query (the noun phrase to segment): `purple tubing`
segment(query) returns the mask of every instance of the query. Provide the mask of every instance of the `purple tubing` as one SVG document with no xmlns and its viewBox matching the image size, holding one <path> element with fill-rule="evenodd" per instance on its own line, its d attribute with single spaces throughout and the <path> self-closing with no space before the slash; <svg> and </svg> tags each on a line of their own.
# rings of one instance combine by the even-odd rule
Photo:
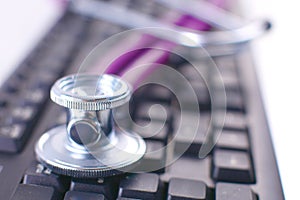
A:
<svg viewBox="0 0 300 200">
<path fill-rule="evenodd" d="M 162 59 L 159 58 L 154 61 L 154 64 L 162 64 L 167 62 L 169 56 L 168 51 L 172 50 L 176 45 L 171 43 L 172 42 L 164 41 L 160 40 L 152 36 L 148 35 L 143 35 L 139 42 L 132 48 L 132 50 L 120 56 L 110 64 L 105 73 L 112 74 L 120 75 L 124 73 L 128 69 L 132 67 L 131 65 L 135 60 L 140 59 L 148 52 L 150 52 L 151 48 L 142 48 L 147 47 L 152 43 L 157 47 L 157 43 L 162 47 L 168 50 L 162 53 Z M 195 30 L 207 31 L 210 30 L 211 26 L 205 22 L 201 21 L 194 17 L 189 15 L 182 15 L 179 20 L 174 23 L 176 25 Z M 211 0 L 210 2 L 220 7 L 224 7 L 225 0 Z M 139 78 L 137 82 L 140 82 L 140 78 L 144 78 L 148 75 L 153 71 L 154 71 L 157 65 L 152 65 L 155 66 L 151 69 L 146 70 L 144 74 Z"/>
</svg>

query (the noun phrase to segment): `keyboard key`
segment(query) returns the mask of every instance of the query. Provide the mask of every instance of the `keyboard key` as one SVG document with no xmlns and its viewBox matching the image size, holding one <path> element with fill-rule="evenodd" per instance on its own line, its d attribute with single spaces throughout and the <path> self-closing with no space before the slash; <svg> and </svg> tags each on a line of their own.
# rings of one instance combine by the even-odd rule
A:
<svg viewBox="0 0 300 200">
<path fill-rule="evenodd" d="M 4 95 L 1 93 L 0 92 L 1 97 L 0 102 L 0 107 L 2 112 L 2 109 L 6 107 L 8 104 L 8 98 L 4 96 L 6 95 Z"/>
<path fill-rule="evenodd" d="M 120 183 L 119 197 L 125 197 L 141 199 L 150 200 L 155 199 L 159 199 L 160 195 L 159 187 L 160 183 L 158 174 L 144 173 L 140 173 L 142 174 L 138 174 L 130 175 L 123 179 Z"/>
<path fill-rule="evenodd" d="M 5 152 L 9 152 L 14 153 L 20 151 L 23 147 L 28 135 L 27 134 L 25 131 L 25 129 L 24 125 L 18 124 L 14 124 L 12 125 L 5 125 L 0 127 L 0 151 Z"/>
<path fill-rule="evenodd" d="M 35 185 L 30 185 L 20 184 L 17 188 L 17 189 L 13 196 L 11 200 L 55 200 L 56 195 L 55 197 L 54 189 L 50 187 L 41 186 Z"/>
<path fill-rule="evenodd" d="M 226 102 L 226 107 L 225 107 L 228 112 L 234 112 L 242 114 L 245 112 L 245 107 L 243 98 L 242 93 L 241 93 L 239 88 L 229 88 L 231 89 L 225 88 Z M 216 101 L 215 106 L 217 107 L 224 108 L 224 105 L 217 105 L 221 103 L 220 100 L 222 98 L 218 98 L 214 100 Z M 220 91 L 218 88 L 215 89 L 215 94 L 218 95 L 218 91 L 219 91 Z M 220 92 L 219 93 L 220 96 Z"/>
<path fill-rule="evenodd" d="M 27 123 L 32 120 L 36 117 L 37 109 L 31 106 L 27 106 L 21 107 L 20 106 L 18 107 L 12 108 L 11 113 L 11 122 L 14 123 L 23 123 L 21 122 Z"/>
<path fill-rule="evenodd" d="M 74 179 L 71 181 L 70 190 L 75 191 L 88 192 L 102 194 L 108 199 L 112 199 L 116 198 L 117 194 L 117 190 L 118 180 L 115 178 L 110 178 L 112 179 L 107 178 L 103 180 L 101 179 Z"/>
<path fill-rule="evenodd" d="M 14 94 L 18 93 L 23 85 L 21 84 L 20 80 L 16 77 L 13 76 L 7 80 L 1 88 L 1 90 L 9 94 Z"/>
<path fill-rule="evenodd" d="M 90 193 L 84 192 L 72 191 L 68 191 L 65 196 L 64 199 L 65 200 L 105 200 L 105 198 L 102 194 Z"/>
<path fill-rule="evenodd" d="M 138 94 L 139 92 L 138 96 L 142 99 L 146 99 L 148 101 L 154 102 L 158 102 L 167 103 L 167 104 L 171 102 L 172 93 L 166 88 L 162 86 L 158 85 L 147 85 L 146 87 L 139 89 Z"/>
<path fill-rule="evenodd" d="M 202 115 L 198 113 L 186 111 L 182 111 L 184 112 L 181 112 L 181 120 L 180 117 L 179 117 L 174 120 L 175 121 L 174 126 L 175 126 L 174 131 L 175 149 L 175 153 L 180 154 L 184 153 L 187 154 L 197 156 L 207 134 L 208 129 L 210 120 L 210 115 L 207 113 L 202 114 Z M 198 130 L 197 127 L 197 123 L 198 125 Z"/>
<path fill-rule="evenodd" d="M 187 156 L 181 156 L 181 157 L 174 161 L 167 169 L 165 173 L 160 175 L 161 180 L 164 182 L 168 182 L 173 178 L 189 179 L 190 180 L 202 181 L 209 187 L 214 187 L 214 182 L 210 176 L 211 168 L 211 156 L 208 156 L 203 159 L 197 159 L 193 157 Z"/>
<path fill-rule="evenodd" d="M 48 90 L 52 84 L 56 81 L 57 77 L 57 74 L 53 73 L 45 73 L 42 71 L 35 75 L 38 77 L 39 77 L 36 81 L 35 83 L 37 87 L 43 89 Z"/>
<path fill-rule="evenodd" d="M 43 166 L 43 165 L 37 163 L 33 163 L 27 170 L 24 175 L 23 184 L 28 184 L 46 186 L 53 187 L 57 192 L 64 193 L 67 189 L 69 186 L 69 180 L 65 177 L 61 176 L 51 173 L 51 171 Z"/>
<path fill-rule="evenodd" d="M 133 125 L 132 131 L 137 133 L 145 139 L 155 140 L 157 141 L 161 141 L 165 143 L 167 142 L 168 134 L 168 129 L 167 124 L 163 123 L 164 122 L 155 121 L 141 120 L 137 120 L 135 125 Z"/>
<path fill-rule="evenodd" d="M 254 180 L 254 176 L 251 162 L 250 157 L 247 152 L 228 150 L 217 149 L 214 151 L 213 158 L 213 170 L 212 175 L 215 180 L 222 181 L 240 182 L 243 183 L 252 183 Z"/>
<path fill-rule="evenodd" d="M 219 123 L 218 125 L 217 121 L 215 125 L 217 128 L 222 128 L 226 130 L 241 131 L 246 131 L 247 129 L 247 124 L 246 117 L 244 113 L 229 111 L 227 111 L 225 116 L 225 120 L 223 128 Z"/>
<path fill-rule="evenodd" d="M 169 183 L 168 194 L 168 200 L 188 199 L 203 200 L 207 199 L 207 189 L 205 183 L 201 181 L 199 181 L 184 179 L 172 178 Z"/>
<path fill-rule="evenodd" d="M 227 92 L 229 90 L 231 91 L 238 92 L 240 88 L 239 87 L 239 81 L 237 76 L 236 73 L 232 73 L 231 71 L 223 71 L 221 75 L 222 75 L 222 79 L 224 86 Z"/>
<path fill-rule="evenodd" d="M 226 96 L 227 110 L 232 111 L 236 111 L 245 112 L 244 100 L 243 99 L 241 92 L 236 89 L 232 90 L 233 89 L 226 89 Z"/>
<path fill-rule="evenodd" d="M 136 169 L 137 171 L 146 172 L 163 172 L 165 169 L 166 153 L 166 149 L 164 143 L 158 141 L 146 140 L 146 152 L 143 158 L 140 162 Z"/>
<path fill-rule="evenodd" d="M 195 106 L 199 106 L 199 109 L 204 110 L 205 110 L 209 109 L 210 105 L 210 96 L 208 91 L 205 85 L 200 85 L 199 83 L 197 86 L 195 82 L 194 85 L 191 86 L 194 87 L 190 89 L 193 91 L 187 90 L 178 90 L 176 94 L 177 96 L 181 97 L 181 102 L 179 102 L 183 105 L 185 105 L 185 108 L 190 110 L 193 111 L 194 107 Z M 194 106 L 190 106 L 191 105 L 192 105 Z"/>
<path fill-rule="evenodd" d="M 250 147 L 249 146 L 249 141 L 247 132 L 243 131 L 237 131 L 223 130 L 217 142 L 217 147 L 227 149 L 234 149 L 248 151 Z"/>
<path fill-rule="evenodd" d="M 137 112 L 135 115 L 135 119 L 153 120 L 161 122 L 167 122 L 170 120 L 171 114 L 170 108 L 168 105 L 159 103 L 151 102 L 146 102 L 148 103 L 143 103 L 138 106 Z"/>
<path fill-rule="evenodd" d="M 256 196 L 252 191 L 250 187 L 251 186 L 238 184 L 226 183 L 217 183 L 216 186 L 216 200 L 257 200 L 257 198 Z"/>
<path fill-rule="evenodd" d="M 25 93 L 23 104 L 26 105 L 39 105 L 43 103 L 46 99 L 48 96 L 48 91 L 38 88 L 34 88 L 36 89 L 29 89 L 26 91 L 24 91 L 24 95 Z"/>
</svg>

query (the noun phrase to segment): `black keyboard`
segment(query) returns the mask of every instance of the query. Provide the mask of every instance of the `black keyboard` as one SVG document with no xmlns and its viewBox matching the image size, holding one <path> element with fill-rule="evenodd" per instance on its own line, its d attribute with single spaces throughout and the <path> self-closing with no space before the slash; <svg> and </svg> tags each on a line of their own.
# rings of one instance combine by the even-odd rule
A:
<svg viewBox="0 0 300 200">
<path fill-rule="evenodd" d="M 44 132 L 57 125 L 66 123 L 65 110 L 49 101 L 49 91 L 55 81 L 65 75 L 77 72 L 81 62 L 96 44 L 115 34 L 123 31 L 127 28 L 112 23 L 80 15 L 68 9 L 57 23 L 1 87 L 0 94 L 0 189 L 1 199 L 26 200 L 42 199 L 61 200 L 78 199 L 82 200 L 119 199 L 200 199 L 223 200 L 279 200 L 284 198 L 274 152 L 256 76 L 250 47 L 246 43 L 234 54 L 212 57 L 223 78 L 227 100 L 226 105 L 226 114 L 223 128 L 215 146 L 204 158 L 199 158 L 199 151 L 205 142 L 211 116 L 211 95 L 205 82 L 199 79 L 187 61 L 172 54 L 166 64 L 184 76 L 190 83 L 196 94 L 200 111 L 200 122 L 196 135 L 192 139 L 189 130 L 194 119 L 199 117 L 199 113 L 188 107 L 181 109 L 175 94 L 162 85 L 150 84 L 142 87 L 135 91 L 129 103 L 130 112 L 134 122 L 120 121 L 125 127 L 138 133 L 145 139 L 147 147 L 146 154 L 136 169 L 145 173 L 128 173 L 112 177 L 83 179 L 59 175 L 46 168 L 35 159 L 34 144 Z M 166 13 L 166 8 L 150 1 L 145 7 L 141 1 L 114 1 L 114 2 L 146 13 L 158 19 Z M 179 93 L 184 97 L 185 105 L 189 105 L 190 96 L 182 89 Z M 163 74 L 153 72 L 149 77 L 155 79 Z M 205 66 L 206 61 L 199 60 L 200 65 Z M 215 129 L 220 128 L 215 123 Z"/>
</svg>

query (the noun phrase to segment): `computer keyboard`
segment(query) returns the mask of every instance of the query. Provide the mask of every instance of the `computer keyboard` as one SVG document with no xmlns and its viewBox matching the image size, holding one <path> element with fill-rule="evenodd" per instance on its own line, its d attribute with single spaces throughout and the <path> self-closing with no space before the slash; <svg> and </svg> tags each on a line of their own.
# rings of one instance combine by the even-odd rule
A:
<svg viewBox="0 0 300 200">
<path fill-rule="evenodd" d="M 145 139 L 147 149 L 145 155 L 135 169 L 136 173 L 129 173 L 103 178 L 76 178 L 57 174 L 37 161 L 34 151 L 35 143 L 45 131 L 67 122 L 67 118 L 64 109 L 52 103 L 49 98 L 50 89 L 56 80 L 65 75 L 76 73 L 82 61 L 95 46 L 114 34 L 127 30 L 125 27 L 105 21 L 84 16 L 67 9 L 64 15 L 0 88 L 0 189 L 1 199 L 25 200 L 44 199 L 54 200 L 66 199 L 94 200 L 107 199 L 170 199 L 253 200 L 284 199 L 275 156 L 256 77 L 250 45 L 245 44 L 234 54 L 221 55 L 212 57 L 222 77 L 226 94 L 226 114 L 224 124 L 214 124 L 214 129 L 223 129 L 212 151 L 203 158 L 199 158 L 199 151 L 205 142 L 211 119 L 211 95 L 206 82 L 201 80 L 187 61 L 175 55 L 171 55 L 166 63 L 185 77 L 189 82 L 195 92 L 200 113 L 187 106 L 182 110 L 176 95 L 183 96 L 184 105 L 191 105 L 193 100 L 185 90 L 180 90 L 177 95 L 162 85 L 150 84 L 137 89 L 129 103 L 130 113 L 134 123 L 122 118 L 122 112 L 116 116 L 124 127 L 137 133 Z M 167 19 L 171 16 L 180 16 L 174 11 L 152 1 L 145 2 L 132 0 L 110 0 L 114 3 L 141 11 L 158 19 Z M 201 114 L 199 126 L 195 136 L 190 129 Z M 164 75 L 155 71 L 150 75 L 150 79 Z M 199 65 L 205 67 L 207 60 L 198 58 Z"/>
</svg>

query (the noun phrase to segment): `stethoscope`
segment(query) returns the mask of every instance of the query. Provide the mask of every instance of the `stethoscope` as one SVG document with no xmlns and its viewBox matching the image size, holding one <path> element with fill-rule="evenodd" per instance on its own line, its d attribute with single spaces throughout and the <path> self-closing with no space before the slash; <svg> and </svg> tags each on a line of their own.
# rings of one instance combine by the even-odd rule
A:
<svg viewBox="0 0 300 200">
<path fill-rule="evenodd" d="M 112 115 L 113 109 L 129 101 L 131 94 L 131 87 L 117 76 L 107 75 L 102 76 L 77 74 L 64 77 L 58 80 L 51 89 L 50 98 L 60 106 L 67 108 L 68 118 L 67 124 L 56 127 L 44 133 L 37 143 L 35 149 L 38 160 L 49 169 L 56 173 L 79 178 L 98 178 L 116 175 L 125 172 L 131 172 L 143 157 L 146 151 L 146 145 L 144 141 L 139 135 L 127 132 L 116 127 Z M 137 11 L 100 1 L 90 0 L 72 0 L 69 6 L 72 11 L 86 16 L 104 20 L 132 29 L 146 30 L 145 33 L 181 46 L 192 48 L 198 48 L 219 49 L 209 51 L 211 56 L 230 54 L 227 48 L 219 48 L 228 45 L 237 48 L 261 35 L 271 28 L 271 24 L 266 20 L 257 20 L 246 24 L 239 18 L 223 10 L 203 1 L 187 0 L 175 0 L 171 1 L 163 0 L 155 0 L 158 2 L 207 22 L 222 31 L 196 31 L 158 21 L 151 17 Z M 198 12 L 199 8 L 206 12 Z"/>
<path fill-rule="evenodd" d="M 202 48 L 215 46 L 232 45 L 237 45 L 246 43 L 262 35 L 271 28 L 271 23 L 267 20 L 255 20 L 251 22 L 246 22 L 240 18 L 220 8 L 206 2 L 193 0 L 183 1 L 177 0 L 173 1 L 161 0 L 155 0 L 158 2 L 166 5 L 171 8 L 181 11 L 195 17 L 200 20 L 207 22 L 214 27 L 222 30 L 218 31 L 196 31 L 161 22 L 149 16 L 135 10 L 100 1 L 90 0 L 73 0 L 70 5 L 70 9 L 83 15 L 107 21 L 132 29 L 139 29 L 146 27 L 159 28 L 172 31 L 172 34 L 163 33 L 162 31 L 155 31 L 151 32 L 147 31 L 147 34 L 152 34 L 161 39 L 167 40 L 176 44 L 188 47 L 196 48 L 198 47 Z M 191 40 L 182 39 L 190 36 Z"/>
</svg>

